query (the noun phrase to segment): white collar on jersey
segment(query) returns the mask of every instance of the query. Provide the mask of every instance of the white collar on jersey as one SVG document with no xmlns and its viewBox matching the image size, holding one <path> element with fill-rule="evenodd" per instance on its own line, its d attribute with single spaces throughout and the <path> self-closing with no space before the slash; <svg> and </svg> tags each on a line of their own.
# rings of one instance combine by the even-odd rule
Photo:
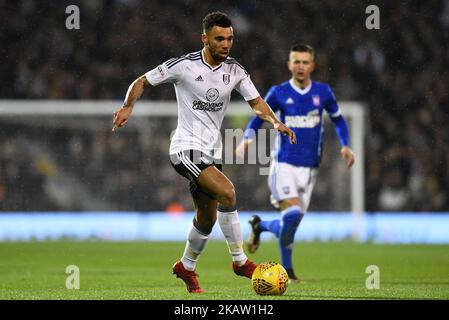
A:
<svg viewBox="0 0 449 320">
<path fill-rule="evenodd" d="M 217 70 L 218 69 L 222 66 L 223 62 L 222 62 L 218 65 L 215 67 L 213 67 L 207 63 L 204 57 L 204 47 L 201 51 L 201 60 L 203 63 L 204 64 L 213 71 Z"/>
<path fill-rule="evenodd" d="M 312 86 L 312 81 L 310 81 L 309 85 L 303 89 L 298 88 L 294 83 L 292 78 L 291 80 L 290 78 L 289 82 L 292 88 L 300 94 L 303 95 L 307 94 L 310 90 Z"/>
</svg>

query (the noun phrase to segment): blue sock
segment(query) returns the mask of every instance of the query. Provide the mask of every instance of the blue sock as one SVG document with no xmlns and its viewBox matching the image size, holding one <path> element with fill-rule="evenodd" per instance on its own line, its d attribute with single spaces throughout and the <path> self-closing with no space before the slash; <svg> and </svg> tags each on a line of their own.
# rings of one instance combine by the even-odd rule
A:
<svg viewBox="0 0 449 320">
<path fill-rule="evenodd" d="M 281 257 L 282 265 L 287 269 L 292 267 L 292 252 L 294 241 L 295 234 L 300 223 L 304 215 L 301 212 L 299 206 L 291 206 L 282 212 L 282 222 L 280 226 L 279 235 L 279 244 L 281 253 Z"/>
<path fill-rule="evenodd" d="M 262 220 L 259 225 L 260 230 L 263 231 L 269 231 L 275 234 L 276 237 L 279 237 L 280 224 L 280 220 L 278 219 L 270 221 L 264 221 Z"/>
</svg>

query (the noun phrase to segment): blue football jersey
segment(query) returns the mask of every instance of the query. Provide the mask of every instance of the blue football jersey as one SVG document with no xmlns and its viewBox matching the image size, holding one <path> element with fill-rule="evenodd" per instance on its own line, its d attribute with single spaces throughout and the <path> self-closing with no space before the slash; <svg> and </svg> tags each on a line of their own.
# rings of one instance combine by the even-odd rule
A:
<svg viewBox="0 0 449 320">
<path fill-rule="evenodd" d="M 294 131 L 297 137 L 297 144 L 290 144 L 288 136 L 279 134 L 276 144 L 275 153 L 278 162 L 285 162 L 296 166 L 313 167 L 319 166 L 322 151 L 323 137 L 323 112 L 325 109 L 336 125 L 337 133 L 340 139 L 342 145 L 348 145 L 349 141 L 346 124 L 343 119 L 336 100 L 331 88 L 328 84 L 312 81 L 310 85 L 302 90 L 293 84 L 293 80 L 289 80 L 270 89 L 265 98 L 270 107 L 276 112 L 283 123 Z M 257 117 L 255 117 L 246 128 L 256 130 L 261 127 L 263 120 Z M 249 134 L 245 133 L 247 139 Z"/>
</svg>

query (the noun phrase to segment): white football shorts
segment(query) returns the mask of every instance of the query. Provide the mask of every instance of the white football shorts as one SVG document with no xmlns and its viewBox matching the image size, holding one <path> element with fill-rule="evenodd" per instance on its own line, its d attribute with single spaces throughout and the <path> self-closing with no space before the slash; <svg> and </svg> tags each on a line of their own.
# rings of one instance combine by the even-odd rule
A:
<svg viewBox="0 0 449 320">
<path fill-rule="evenodd" d="M 270 173 L 268 177 L 268 185 L 271 192 L 271 202 L 274 207 L 279 208 L 279 201 L 291 198 L 299 198 L 300 208 L 303 214 L 306 212 L 309 206 L 312 192 L 315 184 L 318 172 L 318 168 L 302 167 L 295 166 L 287 163 L 273 161 L 270 168 Z"/>
</svg>

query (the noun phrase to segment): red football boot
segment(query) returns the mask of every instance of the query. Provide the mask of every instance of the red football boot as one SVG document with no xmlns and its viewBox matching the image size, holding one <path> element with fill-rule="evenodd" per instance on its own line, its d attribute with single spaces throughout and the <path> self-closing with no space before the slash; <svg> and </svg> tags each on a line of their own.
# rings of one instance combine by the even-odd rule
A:
<svg viewBox="0 0 449 320">
<path fill-rule="evenodd" d="M 252 278 L 252 275 L 257 266 L 257 265 L 248 259 L 247 260 L 244 265 L 240 266 L 240 267 L 235 263 L 233 262 L 232 266 L 234 271 L 237 275 L 246 277 L 250 279 Z"/>
<path fill-rule="evenodd" d="M 180 278 L 185 282 L 188 292 L 191 293 L 201 293 L 205 291 L 199 286 L 199 285 L 197 277 L 198 275 L 193 271 L 186 270 L 183 265 L 181 261 L 177 261 L 173 266 L 173 273 L 178 277 L 176 278 Z"/>
</svg>

